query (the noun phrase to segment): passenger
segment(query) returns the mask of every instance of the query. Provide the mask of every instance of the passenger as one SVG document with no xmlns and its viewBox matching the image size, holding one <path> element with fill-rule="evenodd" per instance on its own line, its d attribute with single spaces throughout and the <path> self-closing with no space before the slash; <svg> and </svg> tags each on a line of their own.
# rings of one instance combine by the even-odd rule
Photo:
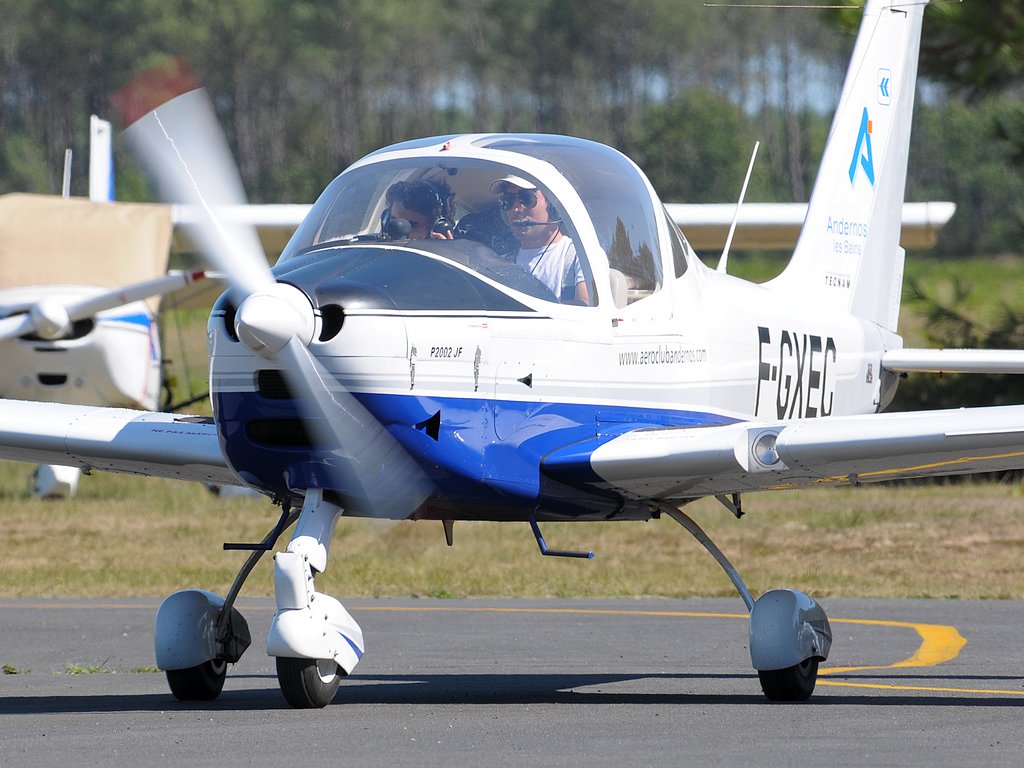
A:
<svg viewBox="0 0 1024 768">
<path fill-rule="evenodd" d="M 496 195 L 505 221 L 519 245 L 515 258 L 516 264 L 545 284 L 554 294 L 558 300 L 567 303 L 590 304 L 590 299 L 585 277 L 573 240 L 563 234 L 560 227 L 561 219 L 556 208 L 535 185 L 520 177 L 510 175 L 496 181 L 491 185 L 491 193 Z"/>
<path fill-rule="evenodd" d="M 389 238 L 421 240 L 430 238 L 443 239 L 453 239 L 452 226 L 454 207 L 454 195 L 446 181 L 401 181 L 390 185 L 385 194 L 386 209 L 381 217 L 382 232 Z M 406 234 L 403 222 L 408 222 L 410 229 Z"/>
</svg>

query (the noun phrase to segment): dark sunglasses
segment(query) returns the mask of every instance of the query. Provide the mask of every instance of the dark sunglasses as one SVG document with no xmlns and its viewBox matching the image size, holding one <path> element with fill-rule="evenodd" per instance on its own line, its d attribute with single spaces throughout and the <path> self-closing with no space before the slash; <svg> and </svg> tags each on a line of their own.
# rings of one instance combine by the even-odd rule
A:
<svg viewBox="0 0 1024 768">
<path fill-rule="evenodd" d="M 499 207 L 503 210 L 509 210 L 515 205 L 517 201 L 522 204 L 524 208 L 531 209 L 537 205 L 539 198 L 537 192 L 533 190 L 521 190 L 517 192 L 507 192 L 498 196 L 498 201 Z"/>
</svg>

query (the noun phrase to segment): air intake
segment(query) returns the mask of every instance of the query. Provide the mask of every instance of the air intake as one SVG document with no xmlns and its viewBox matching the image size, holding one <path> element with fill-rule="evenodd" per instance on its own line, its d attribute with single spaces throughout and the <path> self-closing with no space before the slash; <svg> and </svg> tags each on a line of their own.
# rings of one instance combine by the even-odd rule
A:
<svg viewBox="0 0 1024 768">
<path fill-rule="evenodd" d="M 256 380 L 257 390 L 261 396 L 270 399 L 294 399 L 292 394 L 285 381 L 281 371 L 272 369 L 266 369 L 256 372 Z"/>
</svg>

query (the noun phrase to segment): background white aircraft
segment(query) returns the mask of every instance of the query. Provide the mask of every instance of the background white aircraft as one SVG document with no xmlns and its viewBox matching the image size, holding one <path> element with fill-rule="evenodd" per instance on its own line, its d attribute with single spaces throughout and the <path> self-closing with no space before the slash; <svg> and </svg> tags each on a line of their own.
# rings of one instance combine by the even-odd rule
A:
<svg viewBox="0 0 1024 768">
<path fill-rule="evenodd" d="M 113 203 L 111 198 L 111 125 L 94 117 L 91 126 L 90 199 L 24 194 L 0 195 L 0 353 L 5 363 L 0 369 L 0 396 L 17 399 L 156 409 L 161 403 L 162 374 L 160 341 L 156 320 L 159 297 L 193 283 L 202 272 L 167 271 L 173 225 L 166 206 Z M 74 494 L 80 474 L 79 468 L 44 464 L 34 473 L 34 493 L 46 497 Z"/>
<path fill-rule="evenodd" d="M 277 609 L 267 642 L 286 700 L 298 707 L 324 707 L 364 653 L 362 630 L 338 600 L 316 591 L 339 515 L 441 520 L 450 543 L 457 519 L 529 523 L 543 554 L 583 556 L 549 549 L 538 526 L 549 520 L 640 520 L 668 516 L 693 533 L 725 569 L 750 611 L 750 656 L 768 699 L 797 701 L 810 695 L 833 638 L 825 612 L 815 600 L 792 589 L 771 590 L 755 599 L 729 561 L 681 507 L 700 497 L 715 496 L 738 517 L 742 492 L 998 470 L 1024 466 L 1024 406 L 884 414 L 903 370 L 1024 371 L 1024 353 L 903 349 L 897 328 L 904 252 L 898 244 L 924 2 L 869 0 L 793 259 L 779 277 L 760 286 L 703 265 L 638 167 L 609 147 L 567 137 L 511 134 L 427 138 L 380 150 L 359 161 L 326 188 L 270 273 L 254 232 L 218 216 L 243 200 L 222 149 L 207 145 L 216 123 L 199 90 L 180 96 L 129 127 L 128 138 L 148 159 L 165 195 L 190 206 L 198 219 L 190 234 L 233 282 L 209 320 L 213 419 L 81 406 L 0 402 L 0 457 L 253 487 L 282 507 L 280 522 L 246 563 L 225 599 L 200 589 L 177 592 L 162 603 L 156 622 L 156 657 L 178 699 L 214 698 L 251 637 L 234 600 L 257 559 L 294 522 L 292 540 L 274 559 Z M 450 185 L 460 219 L 489 212 L 497 200 L 512 231 L 548 233 L 547 245 L 518 254 L 526 269 L 470 239 L 410 240 L 408 226 L 388 227 L 384 192 L 400 181 Z M 564 287 L 534 278 L 537 271 L 567 276 L 581 299 L 557 300 Z M 554 252 L 563 253 L 565 271 L 537 269 Z"/>
</svg>

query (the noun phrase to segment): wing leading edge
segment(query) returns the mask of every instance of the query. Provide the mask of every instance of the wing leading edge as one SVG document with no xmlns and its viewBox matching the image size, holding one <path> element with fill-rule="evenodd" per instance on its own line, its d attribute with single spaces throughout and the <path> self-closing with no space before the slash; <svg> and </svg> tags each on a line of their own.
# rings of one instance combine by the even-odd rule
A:
<svg viewBox="0 0 1024 768">
<path fill-rule="evenodd" d="M 554 478 L 577 483 L 588 475 L 587 484 L 638 499 L 682 500 L 708 495 L 838 484 L 849 484 L 1024 468 L 1024 406 L 995 407 L 837 417 L 784 422 L 743 422 L 715 427 L 638 429 L 609 440 L 585 456 L 579 454 L 567 461 L 554 458 L 543 469 Z"/>
<path fill-rule="evenodd" d="M 6 400 L 0 400 L 0 459 L 41 463 L 226 485 L 244 485 L 227 466 L 221 451 L 215 426 L 210 419 L 134 410 Z"/>
</svg>

